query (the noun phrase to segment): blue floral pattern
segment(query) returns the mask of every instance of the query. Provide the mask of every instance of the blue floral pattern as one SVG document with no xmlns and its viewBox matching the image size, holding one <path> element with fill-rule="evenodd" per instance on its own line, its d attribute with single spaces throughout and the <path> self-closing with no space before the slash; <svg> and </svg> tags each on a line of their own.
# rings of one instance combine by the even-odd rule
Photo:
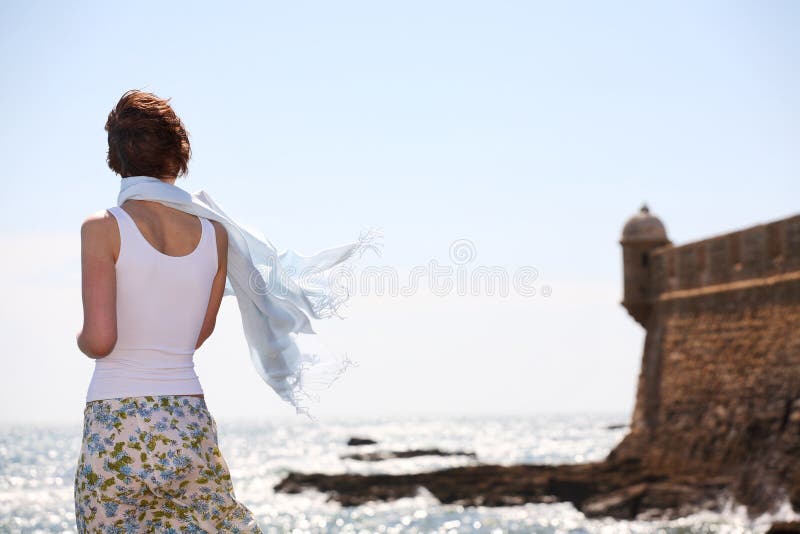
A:
<svg viewBox="0 0 800 534">
<path fill-rule="evenodd" d="M 123 534 L 146 532 L 183 533 L 261 533 L 251 511 L 236 499 L 228 467 L 218 447 L 216 424 L 202 397 L 164 395 L 92 401 L 85 408 L 82 447 L 76 471 L 74 491 L 77 529 L 79 533 Z"/>
</svg>

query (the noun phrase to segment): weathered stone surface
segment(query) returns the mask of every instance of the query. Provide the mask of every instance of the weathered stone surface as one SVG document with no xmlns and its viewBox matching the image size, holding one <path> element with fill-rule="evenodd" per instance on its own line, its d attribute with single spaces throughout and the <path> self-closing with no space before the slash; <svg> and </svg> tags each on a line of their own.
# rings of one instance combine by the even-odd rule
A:
<svg viewBox="0 0 800 534">
<path fill-rule="evenodd" d="M 462 456 L 475 457 L 475 452 L 457 451 L 445 451 L 435 448 L 433 449 L 418 449 L 395 451 L 381 451 L 369 453 L 357 453 L 342 455 L 341 458 L 346 459 L 353 459 L 363 461 L 381 461 L 389 459 L 409 458 L 414 457 L 430 455 L 437 456 Z"/>
</svg>

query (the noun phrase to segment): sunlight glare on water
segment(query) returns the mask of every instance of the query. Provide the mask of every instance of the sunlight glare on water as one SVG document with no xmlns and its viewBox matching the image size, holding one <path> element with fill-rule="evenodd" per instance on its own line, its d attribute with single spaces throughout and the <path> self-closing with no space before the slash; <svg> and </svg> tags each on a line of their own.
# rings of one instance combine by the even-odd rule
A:
<svg viewBox="0 0 800 534">
<path fill-rule="evenodd" d="M 334 473 L 415 473 L 482 462 L 507 465 L 521 463 L 536 464 L 575 463 L 602 459 L 622 437 L 627 429 L 608 430 L 608 426 L 628 419 L 622 415 L 552 416 L 516 417 L 467 417 L 326 418 L 319 427 L 301 419 L 264 422 L 218 422 L 220 446 L 231 472 L 237 497 L 254 512 L 264 532 L 419 533 L 601 533 L 745 533 L 766 531 L 772 520 L 793 518 L 788 506 L 775 516 L 749 521 L 741 508 L 734 507 L 721 514 L 707 512 L 671 521 L 652 522 L 588 519 L 569 503 L 537 504 L 503 507 L 442 505 L 423 487 L 415 496 L 388 502 L 371 502 L 357 507 L 343 507 L 315 489 L 298 494 L 275 493 L 272 488 L 290 471 Z M 37 427 L 6 426 L 0 437 L 0 532 L 25 533 L 75 532 L 72 483 L 80 442 L 80 428 L 59 426 Z M 467 456 L 426 456 L 370 462 L 341 458 L 343 454 L 424 448 L 477 453 L 477 459 Z M 351 436 L 370 437 L 378 444 L 350 448 L 345 444 Z"/>
</svg>

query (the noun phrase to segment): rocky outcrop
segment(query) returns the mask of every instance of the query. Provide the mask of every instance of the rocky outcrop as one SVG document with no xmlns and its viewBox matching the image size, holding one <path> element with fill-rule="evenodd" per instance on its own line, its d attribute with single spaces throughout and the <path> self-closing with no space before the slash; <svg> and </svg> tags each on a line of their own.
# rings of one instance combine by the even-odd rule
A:
<svg viewBox="0 0 800 534">
<path fill-rule="evenodd" d="M 350 446 L 354 446 L 367 445 L 376 444 L 377 442 L 369 438 L 359 437 L 353 436 L 348 440 L 347 445 Z"/>
<path fill-rule="evenodd" d="M 348 506 L 359 505 L 374 500 L 389 500 L 414 496 L 420 487 L 426 488 L 442 503 L 469 506 L 503 506 L 560 501 L 570 501 L 588 516 L 610 516 L 627 519 L 638 517 L 675 517 L 703 509 L 722 510 L 724 491 L 731 481 L 725 478 L 676 477 L 655 473 L 645 473 L 636 462 L 626 461 L 618 463 L 600 463 L 553 466 L 531 465 L 502 466 L 496 465 L 477 465 L 445 469 L 432 472 L 403 475 L 307 474 L 291 473 L 275 487 L 276 492 L 297 493 L 310 488 L 329 493 L 330 498 Z"/>
<path fill-rule="evenodd" d="M 800 522 L 778 522 L 773 524 L 766 534 L 800 534 Z"/>
<path fill-rule="evenodd" d="M 379 451 L 368 453 L 354 453 L 340 456 L 344 459 L 352 459 L 362 461 L 381 461 L 391 459 L 401 459 L 422 456 L 460 456 L 475 457 L 475 452 L 457 451 L 445 451 L 435 448 L 433 449 L 417 449 L 394 451 Z"/>
</svg>

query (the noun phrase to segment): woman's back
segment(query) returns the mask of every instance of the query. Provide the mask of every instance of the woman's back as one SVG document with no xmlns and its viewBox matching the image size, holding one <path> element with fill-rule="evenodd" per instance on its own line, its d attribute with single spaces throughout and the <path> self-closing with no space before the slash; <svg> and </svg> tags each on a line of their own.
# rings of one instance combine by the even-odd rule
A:
<svg viewBox="0 0 800 534">
<path fill-rule="evenodd" d="M 193 356 L 208 307 L 213 282 L 219 263 L 215 226 L 207 219 L 165 208 L 156 208 L 137 205 L 133 209 L 129 200 L 124 206 L 115 206 L 107 210 L 116 220 L 119 238 L 119 252 L 115 264 L 116 280 L 117 343 L 107 356 L 97 360 L 86 401 L 133 396 L 179 394 L 203 394 L 194 367 Z"/>
</svg>

